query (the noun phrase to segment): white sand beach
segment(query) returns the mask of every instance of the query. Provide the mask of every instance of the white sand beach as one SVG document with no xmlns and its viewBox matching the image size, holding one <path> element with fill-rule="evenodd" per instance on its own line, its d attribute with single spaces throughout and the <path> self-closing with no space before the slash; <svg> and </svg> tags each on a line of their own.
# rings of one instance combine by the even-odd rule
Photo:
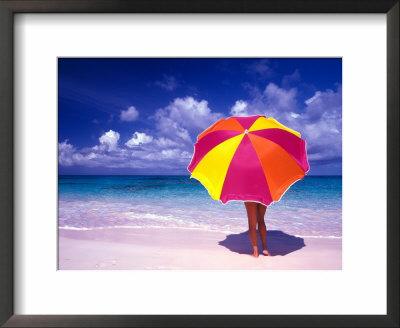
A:
<svg viewBox="0 0 400 328">
<path fill-rule="evenodd" d="M 110 229 L 78 230 L 59 229 L 59 270 L 140 270 L 144 269 L 155 270 L 262 270 L 342 270 L 342 238 L 301 238 L 276 230 L 268 231 L 267 242 L 271 257 L 260 255 L 257 259 L 250 256 L 252 250 L 247 231 L 236 234 L 228 234 L 220 232 L 173 228 L 108 228 Z"/>
</svg>

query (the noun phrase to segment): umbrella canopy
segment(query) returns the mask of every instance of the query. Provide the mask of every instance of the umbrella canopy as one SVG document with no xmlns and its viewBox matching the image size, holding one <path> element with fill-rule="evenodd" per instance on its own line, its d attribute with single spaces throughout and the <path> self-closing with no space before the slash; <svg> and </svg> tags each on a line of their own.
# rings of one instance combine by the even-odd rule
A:
<svg viewBox="0 0 400 328">
<path fill-rule="evenodd" d="M 198 136 L 193 157 L 188 169 L 191 173 L 191 178 L 195 178 L 201 182 L 208 191 L 211 197 L 216 200 L 220 200 L 224 203 L 233 200 L 261 202 L 267 206 L 274 201 L 278 201 L 287 189 L 296 181 L 303 178 L 309 169 L 306 151 L 306 144 L 298 132 L 290 129 L 273 119 L 262 116 L 251 116 L 249 117 L 231 117 L 227 119 L 221 119 Z"/>
</svg>

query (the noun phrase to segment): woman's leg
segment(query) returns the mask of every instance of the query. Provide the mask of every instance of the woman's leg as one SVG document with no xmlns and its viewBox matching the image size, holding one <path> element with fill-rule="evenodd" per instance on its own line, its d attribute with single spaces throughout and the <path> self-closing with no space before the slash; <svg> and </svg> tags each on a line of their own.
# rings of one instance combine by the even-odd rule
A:
<svg viewBox="0 0 400 328">
<path fill-rule="evenodd" d="M 245 202 L 245 205 L 248 217 L 249 233 L 250 240 L 253 247 L 253 252 L 252 256 L 257 257 L 258 257 L 257 235 L 257 230 L 256 232 L 257 224 L 257 203 L 253 202 Z"/>
<path fill-rule="evenodd" d="M 270 254 L 267 249 L 267 234 L 265 222 L 264 218 L 266 210 L 266 206 L 262 204 L 258 203 L 257 204 L 257 213 L 258 229 L 262 243 L 263 247 L 263 253 L 266 255 L 270 256 Z"/>
</svg>

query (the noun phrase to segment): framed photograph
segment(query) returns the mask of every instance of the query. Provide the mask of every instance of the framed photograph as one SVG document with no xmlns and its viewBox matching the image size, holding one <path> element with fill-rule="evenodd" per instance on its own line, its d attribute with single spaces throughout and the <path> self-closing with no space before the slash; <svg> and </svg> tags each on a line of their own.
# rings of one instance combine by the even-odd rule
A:
<svg viewBox="0 0 400 328">
<path fill-rule="evenodd" d="M 255 326 L 398 326 L 398 176 L 399 132 L 398 1 L 354 1 L 339 5 L 334 1 L 300 3 L 296 0 L 276 2 L 185 3 L 181 1 L 138 3 L 134 1 L 71 3 L 67 1 L 1 1 L 1 69 L 1 141 L 4 156 L 0 158 L 1 180 L 1 325 L 8 326 L 160 326 L 164 325 Z"/>
<path fill-rule="evenodd" d="M 58 57 L 58 270 L 342 270 L 342 133 L 342 58 L 90 58 Z M 253 261 L 260 255 L 274 256 L 273 261 Z"/>
</svg>

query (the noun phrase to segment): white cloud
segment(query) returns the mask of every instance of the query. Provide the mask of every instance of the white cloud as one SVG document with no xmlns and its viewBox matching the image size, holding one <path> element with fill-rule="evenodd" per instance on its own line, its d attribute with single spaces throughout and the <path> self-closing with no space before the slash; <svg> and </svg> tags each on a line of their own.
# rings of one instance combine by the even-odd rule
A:
<svg viewBox="0 0 400 328">
<path fill-rule="evenodd" d="M 284 111 L 293 111 L 297 106 L 296 101 L 297 91 L 296 87 L 288 90 L 279 87 L 273 83 L 269 83 L 264 91 L 264 98 L 266 103 L 267 109 L 277 112 Z"/>
<path fill-rule="evenodd" d="M 70 166 L 74 165 L 72 157 L 76 149 L 72 145 L 68 143 L 68 139 L 67 139 L 58 144 L 59 151 L 59 155 L 58 159 L 60 164 L 66 166 Z"/>
<path fill-rule="evenodd" d="M 135 132 L 130 140 L 128 140 L 125 144 L 127 147 L 132 148 L 140 145 L 147 144 L 153 141 L 153 137 L 149 135 L 144 134 L 146 133 Z"/>
<path fill-rule="evenodd" d="M 158 135 L 162 138 L 168 139 L 178 143 L 190 143 L 192 142 L 191 138 L 187 129 L 183 128 L 180 124 L 169 117 L 167 115 L 163 110 L 158 110 L 153 118 L 157 121 L 156 126 Z"/>
<path fill-rule="evenodd" d="M 247 84 L 246 87 L 252 94 L 252 98 L 248 100 L 237 100 L 231 110 L 231 115 L 239 116 L 256 115 L 265 115 L 268 117 L 277 117 L 288 116 L 290 112 L 294 113 L 298 111 L 297 100 L 297 88 L 286 89 L 280 87 L 274 83 L 271 82 L 266 85 L 265 89 L 261 91 L 256 87 Z"/>
<path fill-rule="evenodd" d="M 182 152 L 178 149 L 166 149 L 161 151 L 161 156 L 164 158 L 170 158 L 168 159 L 176 158 L 180 156 Z"/>
<path fill-rule="evenodd" d="M 163 137 L 161 137 L 155 140 L 155 145 L 159 148 L 163 149 L 171 147 L 175 147 L 179 145 L 180 144 L 170 139 Z"/>
<path fill-rule="evenodd" d="M 59 144 L 59 164 L 65 166 L 77 165 L 96 166 L 110 168 L 129 168 L 180 169 L 185 170 L 192 156 L 194 139 L 198 134 L 225 115 L 214 112 L 210 109 L 206 100 L 197 100 L 192 97 L 175 98 L 167 107 L 158 109 L 154 115 L 150 117 L 155 123 L 155 128 L 150 135 L 143 132 L 134 132 L 131 138 L 119 144 L 120 136 L 118 132 L 110 130 L 99 137 L 99 144 L 84 148 L 78 149 L 66 141 Z M 126 111 L 121 112 L 121 120 L 132 119 L 135 115 L 135 107 L 131 107 Z"/>
<path fill-rule="evenodd" d="M 155 139 L 152 145 L 160 150 L 177 149 L 183 152 L 193 153 L 193 144 L 196 136 L 225 115 L 213 112 L 208 106 L 208 102 L 204 100 L 198 101 L 191 97 L 184 98 L 176 98 L 167 106 L 157 110 L 155 114 L 151 117 L 156 123 Z"/>
<path fill-rule="evenodd" d="M 197 133 L 205 129 L 216 121 L 224 116 L 222 113 L 215 113 L 211 111 L 206 100 L 197 101 L 192 97 L 186 97 L 184 98 L 177 98 L 165 108 L 158 111 L 158 119 L 161 120 L 167 118 L 176 123 L 181 127 L 191 132 Z"/>
<path fill-rule="evenodd" d="M 99 138 L 100 144 L 106 146 L 106 148 L 108 151 L 112 151 L 117 149 L 118 145 L 118 141 L 120 137 L 120 135 L 119 133 L 112 130 L 110 130 L 104 134 Z"/>
<path fill-rule="evenodd" d="M 305 104 L 308 105 L 315 101 L 321 94 L 321 92 L 319 91 L 317 91 L 314 96 L 306 100 L 305 99 Z"/>
<path fill-rule="evenodd" d="M 191 152 L 183 151 L 181 154 L 181 158 L 184 159 L 191 159 L 193 154 Z"/>
<path fill-rule="evenodd" d="M 176 142 L 170 139 L 163 137 L 155 139 L 151 136 L 144 133 L 136 132 L 131 136 L 133 137 L 124 144 L 128 148 L 118 147 L 118 143 L 120 136 L 118 132 L 110 130 L 99 138 L 100 144 L 89 147 L 78 149 L 67 142 L 69 140 L 59 143 L 59 164 L 63 166 L 82 165 L 89 167 L 123 168 L 155 169 L 159 170 L 163 169 L 170 170 L 178 169 L 185 170 L 192 156 L 193 146 L 192 141 L 190 145 L 180 142 Z"/>
<path fill-rule="evenodd" d="M 341 118 L 342 102 L 341 91 L 341 87 L 339 87 L 337 92 L 330 89 L 323 92 L 317 91 L 314 96 L 306 100 L 305 102 L 307 106 L 306 111 L 308 119 L 311 122 L 318 120 L 322 118 L 327 119 L 334 118 L 334 119 L 338 117 L 338 114 Z"/>
<path fill-rule="evenodd" d="M 236 104 L 231 108 L 230 114 L 234 116 L 248 116 L 247 107 L 248 106 L 247 102 L 246 102 L 242 100 L 238 100 L 234 103 Z"/>
<path fill-rule="evenodd" d="M 124 112 L 124 110 L 120 112 L 120 120 L 123 121 L 127 121 L 129 122 L 137 120 L 138 116 L 139 118 L 139 113 L 137 109 L 133 106 L 131 106 L 126 110 Z"/>
<path fill-rule="evenodd" d="M 313 96 L 305 101 L 305 107 L 299 108 L 297 100 L 298 93 L 296 88 L 284 89 L 273 83 L 269 83 L 262 93 L 254 87 L 252 99 L 246 100 L 238 100 L 231 110 L 231 114 L 256 115 L 265 115 L 268 117 L 273 117 L 281 123 L 301 133 L 302 138 L 306 140 L 309 159 L 312 162 L 336 160 L 342 157 L 342 94 L 341 85 L 339 85 L 336 91 L 329 89 L 316 91 Z"/>
<path fill-rule="evenodd" d="M 81 165 L 85 165 L 90 166 L 93 164 L 90 160 L 97 158 L 97 156 L 94 152 L 90 152 L 90 153 L 86 155 L 81 153 L 77 151 L 76 147 L 68 143 L 68 140 L 64 140 L 63 142 L 59 143 L 59 155 L 58 160 L 60 165 L 64 166 Z"/>
<path fill-rule="evenodd" d="M 192 156 L 191 153 L 182 150 L 178 148 L 174 148 L 170 149 L 164 149 L 159 151 L 155 151 L 141 154 L 142 158 L 151 161 L 161 161 L 165 163 L 173 164 L 177 165 L 178 164 L 182 164 L 189 165 L 188 160 L 190 160 Z"/>
<path fill-rule="evenodd" d="M 296 69 L 292 74 L 286 75 L 282 78 L 282 86 L 286 87 L 291 85 L 299 81 L 300 81 L 301 77 L 298 69 Z"/>
<path fill-rule="evenodd" d="M 87 155 L 87 159 L 90 159 L 88 160 L 92 159 L 97 158 L 97 155 L 95 153 L 91 152 L 91 153 Z"/>
<path fill-rule="evenodd" d="M 271 68 L 269 64 L 269 60 L 265 59 L 261 59 L 263 60 L 256 61 L 249 65 L 247 68 L 248 73 L 255 73 L 262 76 L 268 77 L 272 75 L 273 74 L 273 70 Z"/>
<path fill-rule="evenodd" d="M 306 106 L 305 113 L 300 116 L 299 124 L 301 123 L 301 128 L 304 137 L 308 143 L 308 151 L 310 160 L 328 160 L 342 157 L 342 93 L 341 86 L 338 86 L 338 90 L 334 91 L 330 89 L 323 91 L 318 91 L 310 98 L 305 102 Z"/>
<path fill-rule="evenodd" d="M 170 104 L 163 108 L 158 109 L 154 115 L 150 117 L 156 122 L 156 128 L 152 144 L 142 146 L 143 152 L 136 152 L 134 156 L 140 157 L 140 159 L 148 161 L 150 166 L 150 161 L 159 162 L 157 165 L 164 165 L 170 167 L 181 168 L 185 169 L 189 163 L 192 156 L 194 139 L 197 135 L 224 116 L 223 114 L 213 112 L 208 106 L 208 102 L 204 100 L 199 101 L 191 97 L 175 98 Z"/>
<path fill-rule="evenodd" d="M 143 132 L 134 132 L 129 140 L 124 140 L 119 146 L 120 134 L 112 130 L 105 133 L 99 138 L 99 144 L 92 147 L 78 149 L 66 140 L 59 144 L 59 164 L 65 166 L 80 165 L 116 168 L 180 169 L 184 170 L 192 158 L 194 138 L 205 129 L 225 115 L 211 110 L 206 100 L 197 100 L 192 97 L 175 98 L 167 107 L 158 109 L 154 115 L 150 117 L 156 124 L 151 136 Z M 235 116 L 252 115 L 264 115 L 273 117 L 283 124 L 301 133 L 306 142 L 310 163 L 320 163 L 341 158 L 341 123 L 341 85 L 335 90 L 318 90 L 301 106 L 298 101 L 298 93 L 296 88 L 284 88 L 272 83 L 267 83 L 264 88 L 260 90 L 254 87 L 251 99 L 238 99 L 231 108 L 231 114 Z"/>
<path fill-rule="evenodd" d="M 155 84 L 156 85 L 164 89 L 169 91 L 173 91 L 175 89 L 180 85 L 174 76 L 164 75 L 163 74 L 163 79 L 160 81 L 156 81 Z"/>
</svg>

